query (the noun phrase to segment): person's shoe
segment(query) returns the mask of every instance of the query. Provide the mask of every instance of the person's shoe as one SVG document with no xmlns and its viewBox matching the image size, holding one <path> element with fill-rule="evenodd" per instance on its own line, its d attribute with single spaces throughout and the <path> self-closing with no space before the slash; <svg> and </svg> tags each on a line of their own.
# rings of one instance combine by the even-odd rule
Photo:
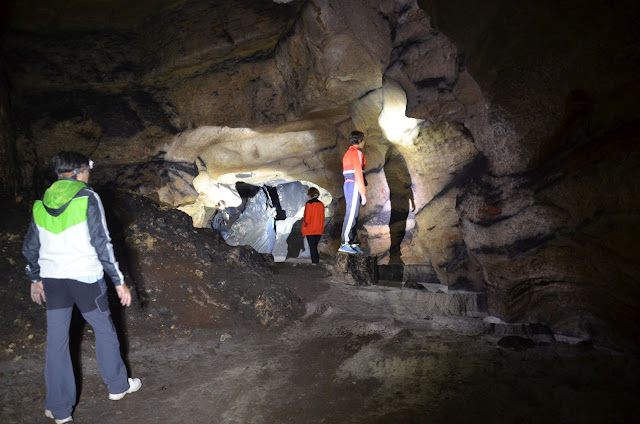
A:
<svg viewBox="0 0 640 424">
<path fill-rule="evenodd" d="M 45 416 L 54 420 L 56 424 L 62 424 L 66 423 L 73 422 L 73 420 L 71 416 L 68 417 L 63 419 L 55 419 L 51 411 L 46 409 L 45 410 Z"/>
<path fill-rule="evenodd" d="M 109 394 L 109 399 L 112 400 L 116 401 L 121 399 L 127 394 L 132 393 L 137 391 L 141 388 L 142 384 L 140 379 L 136 378 L 128 378 L 129 386 L 130 386 L 128 390 L 124 392 L 117 394 Z"/>
<path fill-rule="evenodd" d="M 338 252 L 354 254 L 357 253 L 351 246 L 347 244 L 343 244 L 339 249 L 339 251 Z"/>
<path fill-rule="evenodd" d="M 364 251 L 360 249 L 358 244 L 353 244 L 349 246 L 355 251 L 355 252 L 359 254 L 363 254 L 365 253 Z"/>
</svg>

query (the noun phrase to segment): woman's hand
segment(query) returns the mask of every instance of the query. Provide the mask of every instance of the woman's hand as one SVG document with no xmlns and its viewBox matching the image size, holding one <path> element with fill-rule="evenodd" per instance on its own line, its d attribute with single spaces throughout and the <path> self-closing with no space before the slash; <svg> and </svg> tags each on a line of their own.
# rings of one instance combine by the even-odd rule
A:
<svg viewBox="0 0 640 424">
<path fill-rule="evenodd" d="M 30 292 L 32 300 L 36 303 L 40 305 L 44 302 L 46 302 L 46 299 L 42 280 L 41 280 L 36 283 L 32 283 L 31 286 Z"/>
</svg>

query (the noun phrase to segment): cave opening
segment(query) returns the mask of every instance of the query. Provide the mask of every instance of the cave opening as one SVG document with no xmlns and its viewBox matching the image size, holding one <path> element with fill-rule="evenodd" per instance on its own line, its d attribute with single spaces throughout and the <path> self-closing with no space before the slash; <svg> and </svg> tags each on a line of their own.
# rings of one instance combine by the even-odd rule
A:
<svg viewBox="0 0 640 424">
<path fill-rule="evenodd" d="M 269 181 L 247 183 L 243 181 L 236 182 L 235 189 L 240 199 L 240 203 L 234 206 L 225 207 L 228 217 L 226 241 L 231 246 L 250 246 L 262 254 L 272 254 L 276 262 L 283 261 L 288 258 L 309 258 L 309 253 L 308 243 L 301 233 L 305 203 L 308 199 L 306 192 L 311 187 L 316 187 L 320 192 L 320 199 L 325 205 L 325 217 L 329 219 L 332 215 L 330 206 L 333 199 L 329 192 L 325 189 L 309 182 L 303 181 L 267 180 Z M 210 222 L 215 216 L 215 210 L 210 215 Z"/>
</svg>

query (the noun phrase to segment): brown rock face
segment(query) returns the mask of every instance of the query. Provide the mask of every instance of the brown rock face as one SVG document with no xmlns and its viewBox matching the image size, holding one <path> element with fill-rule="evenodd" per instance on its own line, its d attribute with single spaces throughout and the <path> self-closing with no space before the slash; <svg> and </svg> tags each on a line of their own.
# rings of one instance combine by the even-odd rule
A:
<svg viewBox="0 0 640 424">
<path fill-rule="evenodd" d="M 640 326 L 634 318 L 640 308 L 638 251 L 639 223 L 638 81 L 635 66 L 640 46 L 638 1 L 624 0 L 605 7 L 601 1 L 536 2 L 432 0 L 173 2 L 149 1 L 116 3 L 60 1 L 9 4 L 0 53 L 0 163 L 3 191 L 40 191 L 46 161 L 61 149 L 75 149 L 93 157 L 101 184 L 125 188 L 188 212 L 196 226 L 203 226 L 219 199 L 238 207 L 242 203 L 236 183 L 298 182 L 319 187 L 328 201 L 327 226 L 321 249 L 326 256 L 335 254 L 343 209 L 341 159 L 353 128 L 367 133 L 367 202 L 359 218 L 362 243 L 381 263 L 420 264 L 430 268 L 440 284 L 488 289 L 490 312 L 507 321 L 539 322 L 559 332 L 635 349 L 640 345 Z M 268 317 L 274 294 L 255 302 Z"/>
<path fill-rule="evenodd" d="M 333 275 L 336 280 L 348 285 L 363 286 L 375 285 L 378 281 L 377 261 L 375 257 L 361 254 L 356 254 L 338 253 L 333 270 Z"/>
<path fill-rule="evenodd" d="M 233 324 L 234 320 L 243 325 L 251 322 L 269 326 L 282 324 L 301 315 L 302 305 L 297 297 L 274 280 L 273 275 L 261 255 L 247 247 L 233 247 L 226 244 L 217 232 L 207 229 L 194 229 L 187 215 L 175 210 L 162 211 L 146 198 L 117 191 L 104 193 L 105 210 L 109 211 L 110 224 L 118 258 L 129 258 L 122 266 L 135 290 L 139 304 L 141 325 L 153 321 L 154 317 L 167 325 L 175 324 L 184 328 Z"/>
</svg>

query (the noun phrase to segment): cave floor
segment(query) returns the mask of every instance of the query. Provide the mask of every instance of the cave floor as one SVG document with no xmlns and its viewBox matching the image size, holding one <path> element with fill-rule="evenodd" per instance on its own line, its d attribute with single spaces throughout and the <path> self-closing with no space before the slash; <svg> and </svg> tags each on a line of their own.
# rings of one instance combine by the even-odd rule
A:
<svg viewBox="0 0 640 424">
<path fill-rule="evenodd" d="M 591 346 L 556 343 L 515 350 L 498 347 L 498 338 L 484 333 L 481 318 L 430 316 L 419 318 L 391 314 L 384 304 L 372 306 L 366 295 L 377 288 L 354 288 L 331 281 L 328 265 L 317 267 L 296 263 L 273 263 L 274 273 L 306 303 L 306 316 L 287 326 L 258 331 L 238 325 L 231 328 L 202 329 L 157 335 L 130 331 L 128 335 L 128 362 L 133 376 L 142 378 L 143 389 L 117 402 L 109 401 L 94 358 L 91 336 L 84 339 L 81 352 L 82 385 L 73 420 L 78 423 L 373 423 L 619 423 L 634 422 L 640 415 L 640 374 L 637 359 Z M 45 392 L 42 374 L 45 346 L 41 343 L 27 352 L 2 354 L 0 362 L 2 421 L 9 423 L 52 423 L 42 414 Z"/>
</svg>

